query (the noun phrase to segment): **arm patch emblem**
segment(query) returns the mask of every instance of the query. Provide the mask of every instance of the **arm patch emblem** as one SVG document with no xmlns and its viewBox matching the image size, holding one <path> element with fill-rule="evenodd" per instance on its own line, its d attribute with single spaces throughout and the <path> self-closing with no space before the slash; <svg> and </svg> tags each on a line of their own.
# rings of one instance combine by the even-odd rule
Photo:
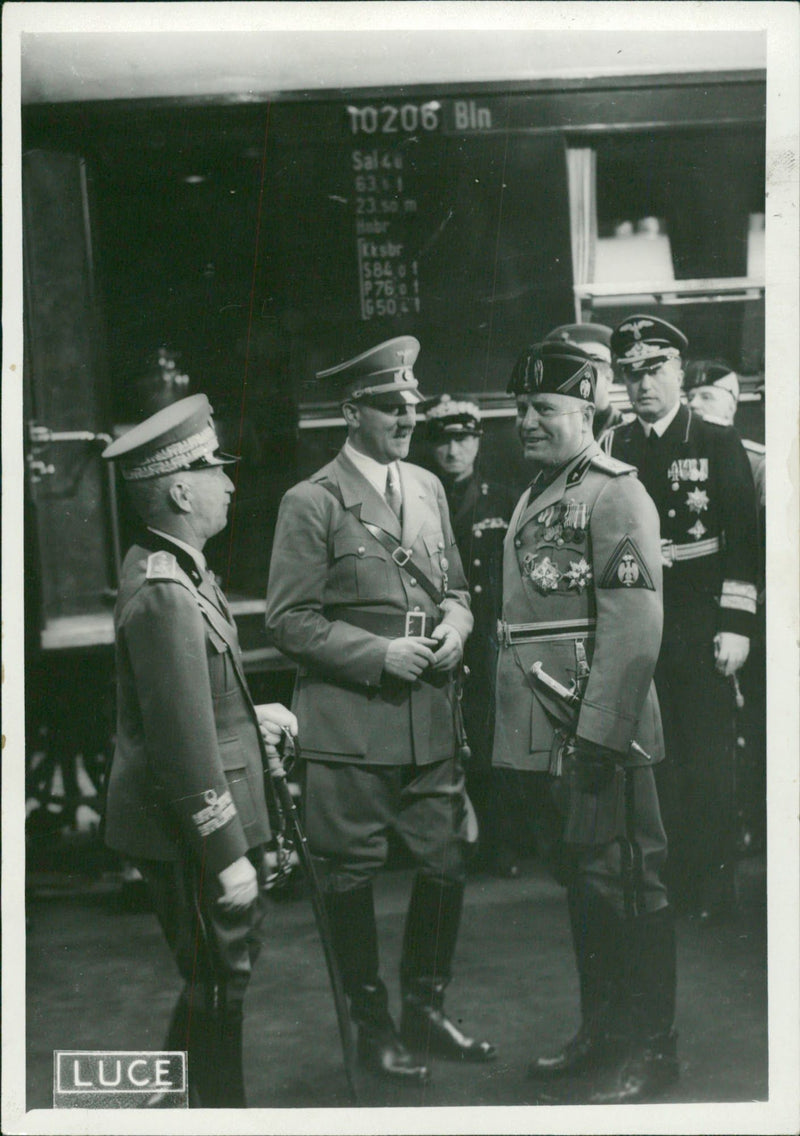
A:
<svg viewBox="0 0 800 1136">
<path fill-rule="evenodd" d="M 609 589 L 616 588 L 639 588 L 656 591 L 651 575 L 637 546 L 630 537 L 626 536 L 619 543 L 614 551 L 598 584 L 599 588 Z"/>
</svg>

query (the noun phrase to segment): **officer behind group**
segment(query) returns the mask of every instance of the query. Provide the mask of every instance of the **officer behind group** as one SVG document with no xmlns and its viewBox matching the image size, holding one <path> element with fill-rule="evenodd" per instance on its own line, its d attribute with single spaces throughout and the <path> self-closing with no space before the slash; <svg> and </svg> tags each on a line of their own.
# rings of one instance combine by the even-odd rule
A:
<svg viewBox="0 0 800 1136">
<path fill-rule="evenodd" d="M 474 626 L 464 652 L 464 675 L 461 700 L 466 734 L 471 752 L 466 771 L 468 791 L 480 821 L 479 841 L 482 861 L 504 874 L 518 875 L 510 842 L 504 838 L 501 818 L 494 815 L 491 758 L 494 724 L 494 687 L 497 651 L 497 623 L 502 599 L 502 546 L 515 498 L 509 488 L 485 479 L 477 468 L 482 434 L 480 407 L 464 397 L 445 394 L 422 404 L 426 417 L 426 438 L 447 498 L 453 530 L 469 586 Z"/>
<path fill-rule="evenodd" d="M 638 314 L 628 317 L 615 329 L 611 343 L 616 365 L 626 384 L 636 419 L 615 429 L 608 438 L 610 454 L 635 466 L 660 515 L 664 572 L 664 637 L 655 679 L 664 723 L 667 760 L 659 771 L 659 789 L 670 846 L 668 877 L 673 900 L 704 919 L 725 917 L 734 911 L 734 677 L 746 661 L 755 624 L 757 561 L 756 510 L 753 480 L 747 457 L 735 429 L 705 421 L 680 401 L 686 338 L 680 330 L 658 317 Z"/>
<path fill-rule="evenodd" d="M 552 330 L 545 338 L 545 342 L 558 342 L 569 343 L 580 348 L 590 355 L 594 364 L 596 377 L 595 396 L 595 410 L 593 422 L 593 436 L 599 440 L 610 430 L 619 425 L 625 420 L 621 412 L 610 403 L 610 387 L 613 381 L 613 370 L 610 344 L 612 329 L 604 325 L 592 323 L 562 325 Z"/>
<path fill-rule="evenodd" d="M 254 706 L 245 681 L 235 623 L 202 553 L 205 542 L 225 527 L 233 488 L 225 466 L 235 460 L 220 453 L 208 399 L 201 394 L 178 401 L 142 422 L 106 448 L 103 457 L 118 462 L 132 502 L 146 527 L 124 559 L 115 616 L 118 705 L 117 739 L 107 793 L 106 842 L 137 865 L 148 885 L 152 903 L 185 984 L 173 1012 L 164 1049 L 188 1051 L 188 1080 L 192 1104 L 204 1107 L 245 1107 L 242 1062 L 242 1003 L 259 948 L 263 906 L 258 877 L 264 872 L 264 845 L 271 837 L 264 788 L 265 749 L 280 742 L 282 727 L 296 733 L 295 717 L 281 705 Z"/>
<path fill-rule="evenodd" d="M 745 847 L 764 848 L 766 822 L 766 620 L 765 583 L 766 561 L 766 465 L 764 444 L 742 437 L 742 444 L 749 460 L 755 486 L 758 524 L 758 587 L 756 631 L 751 640 L 751 649 L 741 673 L 740 709 L 737 732 L 744 742 L 744 753 L 739 752 L 740 741 L 737 736 L 737 753 L 742 759 L 737 770 L 737 813 L 741 815 L 741 837 Z M 686 364 L 684 387 L 690 409 L 706 421 L 733 427 L 740 394 L 739 377 L 725 361 L 700 359 Z"/>
<path fill-rule="evenodd" d="M 591 1103 L 633 1103 L 654 1097 L 679 1076 L 673 1027 L 675 992 L 675 946 L 672 916 L 661 874 L 667 848 L 652 768 L 663 756 L 659 710 L 652 679 L 660 645 L 662 614 L 658 516 L 633 468 L 606 456 L 591 435 L 595 373 L 591 357 L 571 344 L 549 342 L 526 348 L 513 371 L 508 391 L 516 396 L 518 433 L 534 476 L 512 515 L 504 549 L 503 615 L 500 632 L 494 760 L 499 766 L 547 776 L 563 811 L 568 909 L 580 983 L 581 1027 L 560 1052 L 533 1061 L 531 1076 L 549 1082 L 566 1078 L 566 1099 L 577 1100 L 580 1090 L 571 1077 L 591 1069 L 588 1093 Z M 569 706 L 546 683 L 548 677 L 576 694 L 579 709 Z"/>
<path fill-rule="evenodd" d="M 316 376 L 339 396 L 348 431 L 345 445 L 333 461 L 286 493 L 279 511 L 269 578 L 266 621 L 270 641 L 300 665 L 294 699 L 305 766 L 305 813 L 310 849 L 328 861 L 327 898 L 334 942 L 358 1035 L 359 1060 L 378 1073 L 416 1083 L 427 1079 L 429 1053 L 481 1062 L 494 1056 L 493 1046 L 467 1037 L 444 1015 L 444 992 L 450 977 L 463 901 L 467 801 L 457 749 L 453 679 L 472 625 L 467 588 L 440 481 L 430 473 L 406 462 L 419 396 L 413 370 L 420 343 L 405 335 L 385 342 Z M 418 863 L 407 917 L 401 959 L 402 1022 L 399 1035 L 389 1012 L 387 990 L 380 977 L 372 880 L 387 858 L 389 829 L 396 831 Z"/>
</svg>

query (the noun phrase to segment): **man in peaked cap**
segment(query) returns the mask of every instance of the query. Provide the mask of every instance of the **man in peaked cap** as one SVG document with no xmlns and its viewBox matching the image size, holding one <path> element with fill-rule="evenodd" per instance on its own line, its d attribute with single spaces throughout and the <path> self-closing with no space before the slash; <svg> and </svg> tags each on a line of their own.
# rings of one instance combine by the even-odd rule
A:
<svg viewBox="0 0 800 1136">
<path fill-rule="evenodd" d="M 667 760 L 659 770 L 659 790 L 670 847 L 667 875 L 674 904 L 706 922 L 735 915 L 735 677 L 747 659 L 756 621 L 756 587 L 758 564 L 755 491 L 748 459 L 734 428 L 705 420 L 680 401 L 687 339 L 679 329 L 654 315 L 633 314 L 621 322 L 611 337 L 616 366 L 625 382 L 636 418 L 612 431 L 606 440 L 610 454 L 635 466 L 659 513 L 664 574 L 664 636 L 655 680 L 664 724 Z"/>
<path fill-rule="evenodd" d="M 199 1107 L 245 1107 L 242 1059 L 242 1004 L 258 949 L 264 902 L 259 887 L 270 830 L 263 782 L 268 753 L 275 755 L 284 728 L 296 733 L 296 718 L 281 705 L 254 706 L 246 684 L 235 623 L 201 551 L 207 540 L 225 527 L 233 487 L 225 468 L 235 459 L 220 453 L 208 398 L 198 394 L 170 405 L 121 436 L 104 451 L 103 458 L 116 461 L 145 529 L 124 559 L 115 616 L 118 705 L 117 739 L 107 793 L 106 842 L 134 862 L 147 882 L 153 906 L 185 984 L 174 1010 L 164 1048 L 187 1051 L 190 1098 Z"/>
<path fill-rule="evenodd" d="M 744 702 L 737 719 L 737 745 L 737 754 L 743 739 L 742 776 L 736 778 L 738 789 L 735 811 L 742 814 L 743 827 L 742 838 L 763 847 L 766 821 L 766 628 L 765 583 L 766 561 L 765 537 L 766 531 L 766 457 L 764 445 L 747 438 L 741 438 L 752 472 L 756 495 L 758 530 L 758 586 L 756 630 L 751 640 L 750 652 L 741 672 L 741 691 Z M 689 362 L 685 370 L 684 387 L 690 409 L 706 421 L 725 426 L 733 426 L 740 394 L 739 377 L 724 360 L 699 359 Z"/>
<path fill-rule="evenodd" d="M 379 1074 L 417 1084 L 428 1079 L 428 1056 L 435 1054 L 473 1062 L 493 1058 L 493 1046 L 470 1038 L 444 1015 L 444 993 L 451 975 L 464 891 L 467 801 L 456 742 L 454 676 L 472 625 L 467 587 L 440 481 L 429 472 L 406 462 L 419 395 L 413 369 L 420 343 L 406 335 L 386 342 L 316 376 L 339 395 L 348 437 L 336 459 L 286 493 L 279 511 L 268 586 L 266 621 L 271 642 L 299 665 L 294 701 L 305 764 L 305 809 L 311 850 L 328 860 L 327 902 L 335 946 L 357 1031 L 361 1062 Z M 387 990 L 380 977 L 372 880 L 387 858 L 389 829 L 398 833 L 418 864 L 406 923 L 401 962 L 402 1021 L 399 1035 L 389 1012 Z"/>
<path fill-rule="evenodd" d="M 593 422 L 593 434 L 596 439 L 600 439 L 610 430 L 624 421 L 623 415 L 611 404 L 609 387 L 613 381 L 613 371 L 610 344 L 612 329 L 604 325 L 593 323 L 574 324 L 562 325 L 554 329 L 545 338 L 545 342 L 560 342 L 569 343 L 580 348 L 590 355 L 595 366 L 596 377 L 595 392 L 595 410 Z"/>
<path fill-rule="evenodd" d="M 573 1078 L 590 1071 L 587 1089 L 591 1103 L 634 1103 L 656 1096 L 679 1076 L 673 1027 L 675 995 L 675 943 L 672 916 L 661 874 L 667 848 L 652 768 L 663 756 L 659 710 L 652 679 L 660 645 L 662 614 L 658 517 L 633 468 L 606 456 L 592 436 L 595 365 L 587 353 L 566 342 L 546 342 L 528 347 L 516 362 L 508 390 L 517 397 L 517 430 L 534 478 L 513 513 L 505 541 L 494 760 L 499 767 L 517 771 L 521 793 L 530 793 L 535 806 L 543 791 L 529 786 L 535 777 L 553 790 L 564 816 L 561 878 L 566 880 L 569 915 L 580 983 L 581 1025 L 577 1035 L 557 1053 L 535 1059 L 529 1074 L 543 1084 L 543 1102 L 564 1085 L 565 1099 L 576 1100 L 587 1083 Z M 568 702 L 547 683 L 554 681 L 576 696 Z"/>
<path fill-rule="evenodd" d="M 497 810 L 500 785 L 495 784 L 491 763 L 494 713 L 494 683 L 497 653 L 497 620 L 500 609 L 502 585 L 502 544 L 516 496 L 509 487 L 482 478 L 477 465 L 483 432 L 479 405 L 465 396 L 443 394 L 422 404 L 426 417 L 425 434 L 435 469 L 444 485 L 454 533 L 469 587 L 475 625 L 466 646 L 461 704 L 471 754 L 466 769 L 468 791 L 478 816 L 480 861 L 496 873 L 513 877 L 519 874 L 513 840 L 503 829 Z"/>
</svg>

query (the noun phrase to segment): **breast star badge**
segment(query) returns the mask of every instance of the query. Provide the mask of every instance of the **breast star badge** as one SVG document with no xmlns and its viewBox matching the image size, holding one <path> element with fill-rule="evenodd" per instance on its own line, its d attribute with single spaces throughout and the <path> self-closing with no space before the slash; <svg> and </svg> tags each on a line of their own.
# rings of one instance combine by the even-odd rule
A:
<svg viewBox="0 0 800 1136">
<path fill-rule="evenodd" d="M 704 535 L 707 530 L 698 518 L 695 524 L 688 530 L 688 534 L 693 536 L 695 540 L 699 540 Z"/>
<path fill-rule="evenodd" d="M 529 572 L 531 581 L 544 593 L 557 589 L 561 574 L 557 566 L 548 557 L 544 557 L 540 562 L 531 565 Z"/>
<path fill-rule="evenodd" d="M 695 488 L 688 493 L 686 502 L 689 509 L 693 512 L 699 514 L 704 510 L 708 508 L 709 500 L 708 494 L 704 489 Z"/>
<path fill-rule="evenodd" d="M 568 588 L 576 590 L 580 592 L 584 589 L 592 578 L 592 569 L 590 564 L 582 557 L 577 561 L 570 561 L 570 569 L 564 574 L 568 582 Z"/>
</svg>

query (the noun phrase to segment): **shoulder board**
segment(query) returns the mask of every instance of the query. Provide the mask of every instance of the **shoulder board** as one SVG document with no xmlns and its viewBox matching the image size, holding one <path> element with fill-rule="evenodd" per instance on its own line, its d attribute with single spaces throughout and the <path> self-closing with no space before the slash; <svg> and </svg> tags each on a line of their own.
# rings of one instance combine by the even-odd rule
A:
<svg viewBox="0 0 800 1136">
<path fill-rule="evenodd" d="M 152 553 L 148 556 L 146 568 L 146 579 L 151 580 L 178 580 L 178 565 L 176 557 L 170 552 L 161 550 Z"/>
<path fill-rule="evenodd" d="M 745 449 L 746 450 L 753 453 L 763 455 L 766 453 L 766 449 L 764 445 L 749 439 L 742 439 L 742 443 Z"/>
<path fill-rule="evenodd" d="M 618 476 L 635 472 L 635 467 L 629 464 L 612 457 L 605 452 L 601 451 L 591 457 L 591 463 L 592 467 L 599 469 L 611 476 Z"/>
</svg>

